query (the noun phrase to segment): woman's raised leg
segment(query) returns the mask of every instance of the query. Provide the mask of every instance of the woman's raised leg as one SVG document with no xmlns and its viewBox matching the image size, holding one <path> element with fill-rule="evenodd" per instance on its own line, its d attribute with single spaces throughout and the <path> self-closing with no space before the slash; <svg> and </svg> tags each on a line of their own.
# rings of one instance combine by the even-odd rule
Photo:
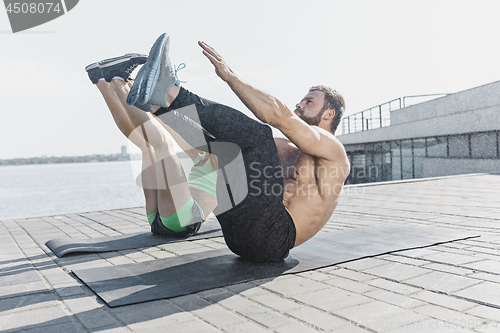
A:
<svg viewBox="0 0 500 333">
<path fill-rule="evenodd" d="M 110 85 L 129 118 L 131 125 L 135 128 L 140 128 L 144 139 L 147 143 L 153 147 L 154 153 L 154 162 L 156 173 L 158 210 L 161 217 L 168 217 L 173 215 L 191 199 L 192 199 L 185 174 L 175 152 L 173 144 L 168 138 L 166 131 L 151 115 L 125 102 L 130 89 L 129 84 L 122 80 L 114 78 Z"/>
<path fill-rule="evenodd" d="M 140 175 L 139 184 L 143 189 L 146 203 L 146 214 L 150 215 L 158 210 L 158 184 L 156 175 L 155 158 L 154 149 L 144 138 L 144 130 L 143 126 L 135 127 L 132 124 L 127 113 L 115 92 L 108 82 L 104 80 L 99 80 L 96 84 L 104 99 L 118 128 L 127 138 L 141 150 L 142 158 L 142 171 Z"/>
</svg>

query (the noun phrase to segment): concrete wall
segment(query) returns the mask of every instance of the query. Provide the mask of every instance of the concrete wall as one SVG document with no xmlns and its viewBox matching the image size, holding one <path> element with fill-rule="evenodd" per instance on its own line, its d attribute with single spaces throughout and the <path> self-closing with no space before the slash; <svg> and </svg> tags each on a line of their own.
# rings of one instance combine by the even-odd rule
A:
<svg viewBox="0 0 500 333">
<path fill-rule="evenodd" d="M 432 100 L 414 105 L 398 110 L 391 112 L 391 125 L 395 125 L 423 120 L 431 118 L 435 118 L 477 110 L 487 109 L 496 106 L 500 105 L 500 80 L 492 83 L 477 87 L 457 93 L 451 94 Z"/>
<path fill-rule="evenodd" d="M 453 175 L 476 173 L 495 173 L 500 174 L 500 159 L 464 159 L 442 158 L 424 158 L 423 163 L 423 178 Z"/>
<path fill-rule="evenodd" d="M 360 132 L 337 136 L 344 145 L 351 144 L 383 141 L 445 135 L 500 130 L 500 80 L 492 83 L 429 101 L 391 112 L 391 126 Z"/>
</svg>

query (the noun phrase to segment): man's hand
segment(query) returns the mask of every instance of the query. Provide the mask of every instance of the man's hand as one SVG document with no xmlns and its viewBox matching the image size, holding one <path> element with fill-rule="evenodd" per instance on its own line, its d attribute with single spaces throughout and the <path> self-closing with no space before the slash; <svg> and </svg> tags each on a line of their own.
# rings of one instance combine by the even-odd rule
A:
<svg viewBox="0 0 500 333">
<path fill-rule="evenodd" d="M 218 54 L 216 50 L 207 44 L 201 41 L 197 42 L 203 50 L 203 54 L 207 57 L 214 66 L 216 74 L 224 81 L 227 82 L 232 78 L 236 76 L 234 72 L 230 69 L 228 65 L 222 57 Z"/>
<path fill-rule="evenodd" d="M 251 112 L 261 121 L 275 127 L 279 123 L 279 119 L 284 116 L 284 111 L 288 115 L 294 115 L 291 111 L 274 97 L 255 88 L 241 80 L 229 67 L 223 58 L 210 46 L 203 42 L 199 41 L 198 44 L 203 49 L 203 53 L 210 61 L 214 65 L 216 74 L 224 81 L 226 82 L 233 91 Z"/>
</svg>

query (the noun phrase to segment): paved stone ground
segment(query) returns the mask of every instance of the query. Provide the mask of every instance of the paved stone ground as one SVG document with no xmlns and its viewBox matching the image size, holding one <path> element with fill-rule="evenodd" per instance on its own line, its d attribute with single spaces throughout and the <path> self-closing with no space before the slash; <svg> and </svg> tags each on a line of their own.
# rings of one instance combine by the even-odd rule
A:
<svg viewBox="0 0 500 333">
<path fill-rule="evenodd" d="M 387 222 L 471 230 L 482 235 L 478 238 L 364 259 L 305 273 L 243 283 L 176 298 L 110 309 L 70 273 L 75 268 L 100 267 L 146 261 L 226 247 L 222 238 L 182 242 L 132 250 L 56 258 L 44 244 L 47 240 L 58 237 L 84 238 L 109 236 L 149 230 L 143 207 L 4 220 L 0 221 L 0 331 L 5 332 L 186 332 L 307 332 L 332 331 L 344 333 L 373 332 L 500 332 L 500 201 L 499 197 L 500 175 L 469 175 L 413 182 L 393 182 L 385 184 L 347 187 L 339 205 L 323 232 Z"/>
</svg>

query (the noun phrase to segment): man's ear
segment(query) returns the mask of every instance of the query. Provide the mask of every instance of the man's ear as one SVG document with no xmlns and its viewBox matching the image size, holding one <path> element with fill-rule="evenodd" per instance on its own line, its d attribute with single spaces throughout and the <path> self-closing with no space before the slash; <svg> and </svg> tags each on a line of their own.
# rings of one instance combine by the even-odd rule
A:
<svg viewBox="0 0 500 333">
<path fill-rule="evenodd" d="M 325 110 L 323 114 L 323 119 L 328 120 L 333 119 L 335 115 L 335 110 L 333 109 L 327 109 L 329 110 Z"/>
</svg>

